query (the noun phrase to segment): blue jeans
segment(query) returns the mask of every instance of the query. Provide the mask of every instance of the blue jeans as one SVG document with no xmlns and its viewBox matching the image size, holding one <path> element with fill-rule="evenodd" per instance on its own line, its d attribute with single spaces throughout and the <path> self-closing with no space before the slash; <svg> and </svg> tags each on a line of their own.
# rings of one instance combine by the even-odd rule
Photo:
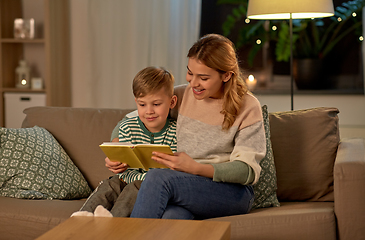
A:
<svg viewBox="0 0 365 240">
<path fill-rule="evenodd" d="M 168 169 L 151 169 L 147 174 L 138 193 L 137 199 L 132 212 L 131 217 L 138 218 L 157 218 L 180 219 L 202 219 L 242 214 L 248 213 L 252 206 L 254 198 L 253 186 L 245 186 L 240 184 L 215 182 L 208 178 Z"/>
</svg>

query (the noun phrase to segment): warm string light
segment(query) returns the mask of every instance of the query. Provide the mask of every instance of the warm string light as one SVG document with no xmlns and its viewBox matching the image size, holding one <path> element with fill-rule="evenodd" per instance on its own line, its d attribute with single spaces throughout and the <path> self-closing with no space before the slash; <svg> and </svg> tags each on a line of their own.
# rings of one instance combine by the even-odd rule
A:
<svg viewBox="0 0 365 240">
<path fill-rule="evenodd" d="M 256 42 L 257 45 L 259 45 L 263 42 L 259 39 L 257 39 Z M 246 24 L 249 24 L 250 23 L 250 19 L 246 18 L 245 21 Z"/>
<path fill-rule="evenodd" d="M 273 31 L 275 31 L 279 28 L 275 25 L 273 25 L 272 28 Z M 257 45 L 259 45 L 263 42 L 259 39 L 257 39 L 256 42 Z M 250 19 L 246 18 L 245 21 L 246 24 L 249 24 L 250 23 Z M 353 12 L 352 15 L 353 17 L 357 17 L 357 16 L 356 12 Z M 340 18 L 339 16 L 337 19 L 338 22 L 341 22 L 342 20 L 341 16 Z M 361 35 L 359 38 L 360 41 L 363 41 L 364 39 L 363 35 L 362 37 Z M 313 17 L 312 20 L 314 19 Z M 250 76 L 252 76 L 251 74 Z"/>
</svg>

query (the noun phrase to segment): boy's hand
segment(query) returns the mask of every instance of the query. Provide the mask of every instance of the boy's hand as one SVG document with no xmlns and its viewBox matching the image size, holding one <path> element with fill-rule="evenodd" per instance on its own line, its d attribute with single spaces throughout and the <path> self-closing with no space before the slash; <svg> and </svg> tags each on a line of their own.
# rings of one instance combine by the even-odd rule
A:
<svg viewBox="0 0 365 240">
<path fill-rule="evenodd" d="M 112 161 L 107 157 L 105 159 L 105 166 L 111 171 L 116 174 L 124 172 L 128 167 L 128 165 L 127 164 L 118 162 Z"/>
</svg>

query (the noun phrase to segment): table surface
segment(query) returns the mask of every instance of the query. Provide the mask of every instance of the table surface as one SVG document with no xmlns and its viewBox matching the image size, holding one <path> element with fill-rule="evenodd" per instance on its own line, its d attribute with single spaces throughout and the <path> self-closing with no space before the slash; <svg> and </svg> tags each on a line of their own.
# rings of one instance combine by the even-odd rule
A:
<svg viewBox="0 0 365 240">
<path fill-rule="evenodd" d="M 105 240 L 110 239 L 114 240 L 122 237 L 129 240 L 140 239 L 150 240 L 179 239 L 187 239 L 192 240 L 197 239 L 222 240 L 226 240 L 230 239 L 230 222 L 207 221 L 187 220 L 148 219 L 127 218 L 89 217 L 72 217 L 41 236 L 36 240 L 46 240 L 51 239 L 55 240 L 68 239 L 101 239 Z"/>
</svg>

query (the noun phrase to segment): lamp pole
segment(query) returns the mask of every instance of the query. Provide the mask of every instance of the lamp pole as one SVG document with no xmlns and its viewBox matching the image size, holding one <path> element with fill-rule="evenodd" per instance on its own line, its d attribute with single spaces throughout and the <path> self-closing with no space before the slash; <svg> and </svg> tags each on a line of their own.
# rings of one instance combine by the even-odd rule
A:
<svg viewBox="0 0 365 240">
<path fill-rule="evenodd" d="M 293 96 L 294 94 L 294 85 L 293 68 L 293 34 L 292 13 L 290 13 L 290 17 L 289 21 L 290 27 L 289 25 L 290 31 L 290 64 L 291 86 L 291 109 L 293 112 L 294 106 Z"/>
</svg>

